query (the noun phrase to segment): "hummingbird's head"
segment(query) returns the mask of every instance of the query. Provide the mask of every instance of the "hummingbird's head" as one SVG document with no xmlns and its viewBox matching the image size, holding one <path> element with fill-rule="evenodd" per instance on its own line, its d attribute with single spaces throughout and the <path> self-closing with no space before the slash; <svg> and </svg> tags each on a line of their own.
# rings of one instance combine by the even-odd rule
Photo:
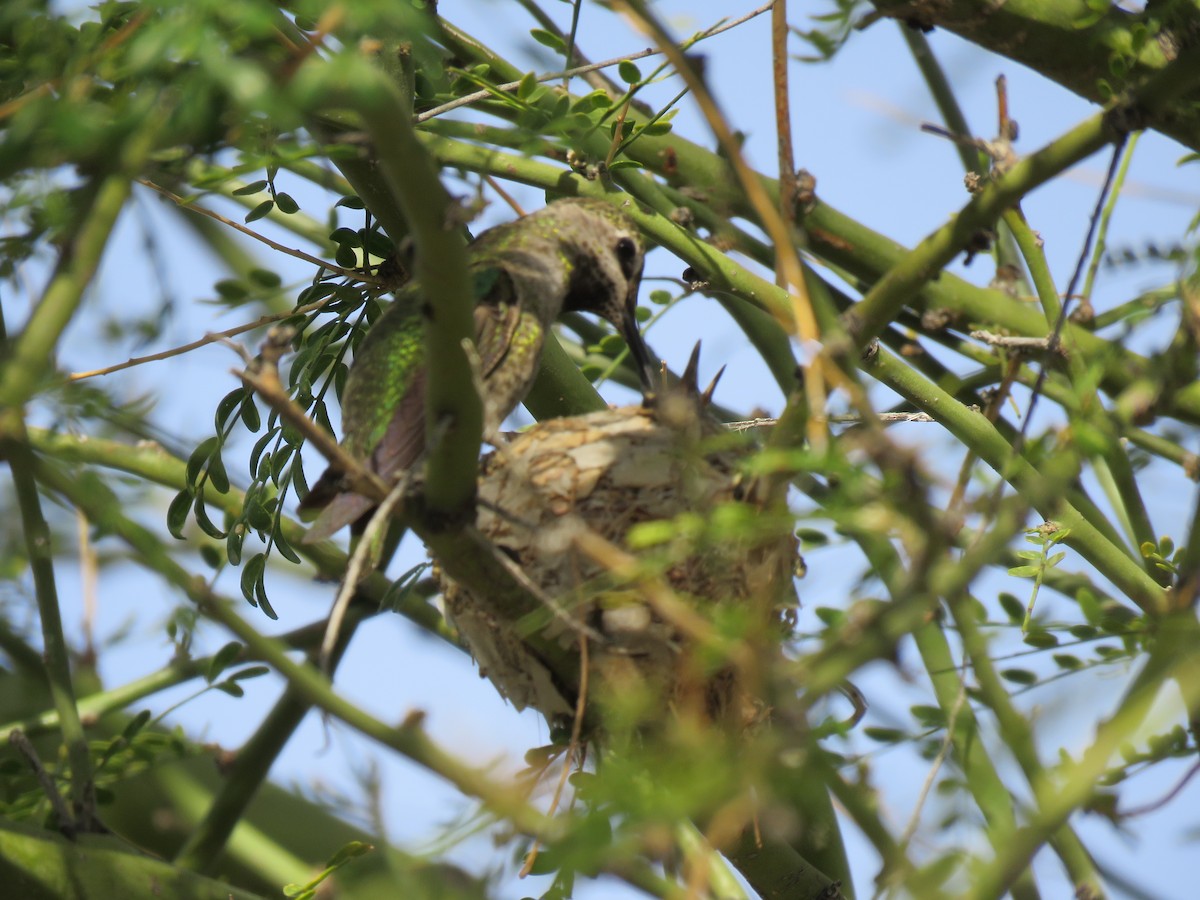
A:
<svg viewBox="0 0 1200 900">
<path fill-rule="evenodd" d="M 552 204 L 556 216 L 562 216 L 559 233 L 571 265 L 568 287 L 563 306 L 564 311 L 592 312 L 612 323 L 621 333 L 629 347 L 645 389 L 653 390 L 657 379 L 657 369 L 641 336 L 636 319 L 638 296 L 646 249 L 632 220 L 608 201 L 590 198 L 571 198 Z"/>
</svg>

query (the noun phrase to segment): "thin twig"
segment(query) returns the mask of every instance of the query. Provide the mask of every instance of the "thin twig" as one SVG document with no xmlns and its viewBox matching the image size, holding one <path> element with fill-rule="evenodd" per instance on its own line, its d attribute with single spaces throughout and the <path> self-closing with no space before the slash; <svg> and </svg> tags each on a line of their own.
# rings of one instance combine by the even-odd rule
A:
<svg viewBox="0 0 1200 900">
<path fill-rule="evenodd" d="M 289 248 L 258 233 L 251 229 L 220 214 L 194 203 L 147 179 L 137 179 L 139 183 L 165 196 L 182 208 L 213 219 L 267 245 L 277 251 L 305 261 L 322 268 L 362 282 L 378 285 L 382 285 L 383 281 L 356 269 L 347 269 L 306 253 L 296 248 Z"/>
<path fill-rule="evenodd" d="M 555 814 L 571 769 L 572 759 L 578 755 L 580 768 L 583 764 L 583 756 L 580 746 L 581 732 L 586 710 L 586 703 L 589 681 L 589 644 L 586 634 L 580 638 L 580 683 L 571 735 L 562 770 L 547 815 L 551 817 Z M 517 876 L 523 878 L 530 874 L 536 861 L 540 846 L 539 842 L 535 839 Z"/>
<path fill-rule="evenodd" d="M 90 524 L 84 512 L 76 507 L 75 513 L 79 551 L 79 563 L 83 612 L 81 624 L 85 656 L 94 662 L 96 654 L 95 645 L 95 625 L 97 606 L 98 565 L 96 552 L 89 535 Z"/>
<path fill-rule="evenodd" d="M 493 97 L 497 92 L 509 92 L 517 90 L 523 82 L 523 79 L 480 90 L 414 116 L 414 123 L 419 124 L 458 108 Z M 540 83 L 569 78 L 618 65 L 622 62 L 635 60 L 663 54 L 662 49 L 649 48 L 607 60 L 539 76 L 535 80 Z M 736 19 L 716 25 L 700 33 L 691 43 L 697 43 L 738 26 L 770 10 L 775 3 L 772 1 Z"/>
<path fill-rule="evenodd" d="M 984 330 L 970 331 L 970 337 L 980 340 L 989 345 L 999 347 L 1018 352 L 1030 353 L 1044 351 L 1052 351 L 1061 356 L 1066 356 L 1066 349 L 1058 342 L 1056 334 L 1052 334 L 1040 337 L 1033 337 L 1002 335 Z"/>
<path fill-rule="evenodd" d="M 375 566 L 378 560 L 373 558 L 372 548 L 376 546 L 381 532 L 385 532 L 395 509 L 401 502 L 411 481 L 411 469 L 405 471 L 383 501 L 376 507 L 348 562 L 347 569 L 329 615 L 319 654 L 319 665 L 326 674 L 332 676 L 333 655 L 338 644 L 346 614 L 362 580 Z"/>
<path fill-rule="evenodd" d="M 1104 183 L 1099 193 L 1076 265 L 1064 295 L 1059 314 L 1050 336 L 1057 343 L 1068 320 L 1069 307 L 1079 281 L 1083 274 L 1105 205 L 1106 199 L 1115 181 L 1128 135 L 1124 133 L 1114 144 Z M 1018 446 L 1013 453 L 1019 452 L 1019 445 L 1024 440 L 1032 421 L 1035 408 L 1049 373 L 1049 368 L 1042 364 L 1032 390 L 1028 407 L 1018 435 Z"/>
<path fill-rule="evenodd" d="M 695 64 L 675 42 L 640 0 L 613 0 L 611 6 L 657 42 L 689 89 L 700 110 L 726 156 L 746 199 L 771 241 L 783 250 L 776 259 L 788 288 L 788 306 L 773 304 L 770 310 L 787 332 L 806 342 L 822 342 L 822 330 L 808 292 L 799 253 L 792 239 L 793 223 L 784 221 L 757 175 L 747 163 L 738 140 Z M 826 410 L 828 389 L 844 386 L 857 406 L 866 409 L 865 395 L 832 361 L 828 351 L 821 351 L 806 365 L 802 388 L 809 410 L 806 426 L 808 439 L 814 447 L 823 447 L 828 440 Z"/>
<path fill-rule="evenodd" d="M 954 745 L 954 733 L 957 718 L 966 700 L 967 693 L 965 680 L 960 680 L 960 689 L 947 721 L 946 735 L 923 784 L 910 818 L 898 842 L 899 846 L 904 847 L 910 842 L 919 824 L 921 812 L 935 781 L 937 774 Z"/>
<path fill-rule="evenodd" d="M 221 332 L 207 333 L 200 339 L 161 352 L 140 357 L 133 357 L 123 362 L 99 369 L 73 373 L 66 378 L 70 382 L 106 375 L 147 363 L 182 355 L 209 344 L 218 342 L 281 320 L 319 310 L 336 298 L 331 296 L 286 312 L 265 315 L 254 321 L 237 326 Z"/>
<path fill-rule="evenodd" d="M 909 423 L 936 423 L 936 419 L 927 413 L 918 411 L 912 412 L 885 412 L 876 414 L 873 419 L 882 424 Z M 752 419 L 731 422 L 724 424 L 727 429 L 738 432 L 761 428 L 770 428 L 778 424 L 778 419 L 769 417 L 760 417 Z M 860 424 L 864 421 L 860 415 L 854 414 L 829 415 L 828 420 L 831 424 Z"/>
<path fill-rule="evenodd" d="M 525 216 L 526 212 L 516 199 L 503 188 L 498 180 L 489 174 L 484 176 L 484 179 L 487 183 L 513 210 L 519 216 Z"/>
<path fill-rule="evenodd" d="M 24 757 L 53 810 L 60 830 L 69 836 L 75 832 L 77 825 L 65 801 L 47 770 L 41 761 L 36 749 L 22 730 L 14 728 L 8 735 L 9 745 L 20 755 Z"/>
<path fill-rule="evenodd" d="M 795 215 L 797 181 L 791 127 L 788 70 L 787 40 L 789 33 L 786 0 L 776 0 L 773 6 L 771 23 L 772 33 L 771 43 L 774 91 L 774 107 L 776 123 L 779 176 L 779 191 L 780 213 L 785 223 L 793 223 Z M 790 250 L 782 246 L 776 246 L 776 284 L 786 289 L 785 267 L 780 256 Z"/>
<path fill-rule="evenodd" d="M 1187 771 L 1178 783 L 1159 800 L 1125 811 L 1118 811 L 1120 818 L 1125 819 L 1154 812 L 1160 809 L 1176 797 L 1188 783 L 1200 770 L 1200 762 L 1197 762 Z"/>
</svg>

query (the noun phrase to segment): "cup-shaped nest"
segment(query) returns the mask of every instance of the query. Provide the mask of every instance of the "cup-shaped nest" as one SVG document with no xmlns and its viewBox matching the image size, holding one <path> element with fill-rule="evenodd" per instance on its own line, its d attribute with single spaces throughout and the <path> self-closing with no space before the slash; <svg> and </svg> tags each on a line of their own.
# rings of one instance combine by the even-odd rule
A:
<svg viewBox="0 0 1200 900">
<path fill-rule="evenodd" d="M 483 586 L 464 587 L 439 571 L 446 611 L 476 658 L 481 672 L 518 708 L 533 706 L 547 716 L 573 715 L 583 689 L 588 721 L 607 729 L 622 721 L 639 728 L 670 713 L 693 715 L 740 730 L 761 721 L 770 709 L 761 687 L 796 603 L 793 579 L 799 558 L 786 507 L 746 480 L 737 463 L 747 455 L 748 443 L 709 420 L 694 393 L 675 390 L 648 407 L 626 407 L 537 423 L 485 458 L 480 475 L 478 527 L 536 598 L 530 609 L 502 608 Z"/>
</svg>

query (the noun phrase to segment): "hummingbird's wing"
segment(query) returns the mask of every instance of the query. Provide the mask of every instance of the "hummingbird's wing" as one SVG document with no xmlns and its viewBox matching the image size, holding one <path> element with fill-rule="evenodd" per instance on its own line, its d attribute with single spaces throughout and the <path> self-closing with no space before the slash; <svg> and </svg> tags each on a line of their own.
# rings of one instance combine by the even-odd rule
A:
<svg viewBox="0 0 1200 900">
<path fill-rule="evenodd" d="M 404 291 L 379 317 L 358 348 L 342 398 L 343 448 L 386 481 L 415 461 L 424 448 L 424 424 L 425 368 L 420 296 L 414 291 Z M 299 507 L 302 515 L 320 510 L 304 539 L 307 544 L 323 540 L 364 515 L 374 506 L 374 501 L 350 491 L 341 470 L 331 465 L 314 485 Z"/>
<path fill-rule="evenodd" d="M 492 373 L 503 359 L 512 343 L 520 318 L 520 304 L 510 274 L 500 266 L 490 266 L 476 272 L 475 283 L 478 298 L 474 313 L 476 351 L 480 361 L 480 378 L 485 379 Z"/>
<path fill-rule="evenodd" d="M 425 448 L 426 432 L 425 401 L 426 371 L 419 296 L 414 293 L 400 296 L 376 322 L 358 350 L 343 396 L 343 447 L 389 484 L 417 462 Z M 474 268 L 473 288 L 476 301 L 474 316 L 477 350 L 480 360 L 480 378 L 486 380 L 502 362 L 514 341 L 525 344 L 534 338 L 524 333 L 520 304 L 511 274 L 501 265 L 490 264 Z M 306 543 L 325 539 L 369 512 L 375 502 L 348 490 L 343 473 L 331 466 L 319 479 L 301 505 L 301 512 L 320 511 L 305 537 Z M 488 403 L 488 421 L 494 428 L 510 409 L 498 409 Z"/>
<path fill-rule="evenodd" d="M 525 395 L 536 374 L 536 363 L 540 357 L 544 331 L 542 323 L 526 309 L 511 273 L 501 265 L 479 272 L 480 279 L 486 279 L 487 291 L 482 296 L 475 309 L 476 349 L 480 360 L 480 379 L 487 384 L 483 391 L 485 439 L 498 427 Z M 504 371 L 498 371 L 507 360 L 515 360 L 515 364 L 504 366 Z M 530 365 L 520 365 L 521 359 L 527 360 Z"/>
</svg>

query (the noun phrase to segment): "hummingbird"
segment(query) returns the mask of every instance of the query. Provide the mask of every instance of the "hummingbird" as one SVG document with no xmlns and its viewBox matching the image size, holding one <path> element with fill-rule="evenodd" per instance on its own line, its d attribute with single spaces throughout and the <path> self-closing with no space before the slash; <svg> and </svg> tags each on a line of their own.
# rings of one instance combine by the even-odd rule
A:
<svg viewBox="0 0 1200 900">
<path fill-rule="evenodd" d="M 485 437 L 496 433 L 502 422 L 524 398 L 535 377 L 547 332 L 562 312 L 592 312 L 612 323 L 625 338 L 645 389 L 653 387 L 655 369 L 637 326 L 635 313 L 645 249 L 633 222 L 610 202 L 591 198 L 566 198 L 515 221 L 485 230 L 468 247 L 468 266 L 473 277 L 475 340 L 482 382 Z M 389 485 L 418 462 L 426 448 L 425 417 L 426 370 L 423 320 L 430 310 L 418 284 L 405 286 L 366 334 L 351 366 L 342 397 L 343 447 Z M 320 510 L 304 541 L 321 541 L 370 512 L 376 501 L 351 491 L 342 472 L 331 465 L 300 504 L 301 514 Z"/>
</svg>

